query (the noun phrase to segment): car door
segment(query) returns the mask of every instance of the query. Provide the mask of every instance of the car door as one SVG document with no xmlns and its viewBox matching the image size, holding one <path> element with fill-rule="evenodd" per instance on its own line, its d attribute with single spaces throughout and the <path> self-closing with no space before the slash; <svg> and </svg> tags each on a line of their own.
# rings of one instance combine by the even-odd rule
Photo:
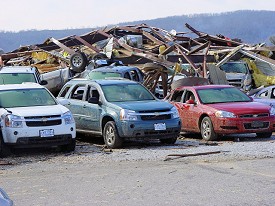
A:
<svg viewBox="0 0 275 206">
<path fill-rule="evenodd" d="M 77 129 L 82 129 L 82 126 L 81 119 L 83 115 L 82 107 L 83 103 L 83 97 L 85 85 L 83 84 L 78 84 L 73 86 L 71 86 L 73 87 L 69 90 L 67 95 L 66 96 L 69 102 L 69 104 L 65 105 L 72 113 L 74 117 Z"/>
<path fill-rule="evenodd" d="M 184 127 L 189 131 L 196 131 L 198 127 L 197 128 L 199 117 L 199 109 L 197 105 L 197 98 L 195 95 L 195 93 L 189 90 L 186 90 L 183 95 L 182 100 L 183 104 L 181 108 L 183 113 L 185 117 L 185 122 Z M 193 103 L 189 103 L 191 102 L 192 99 Z"/>
<path fill-rule="evenodd" d="M 81 114 L 82 112 L 81 119 L 82 129 L 91 131 L 96 132 L 101 132 L 100 121 L 100 114 L 102 113 L 102 109 L 100 105 L 99 104 L 89 103 L 88 101 L 91 97 L 98 98 L 100 101 L 101 99 L 100 93 L 99 91 L 94 85 L 88 84 L 85 88 L 84 100 L 81 109 Z"/>
</svg>

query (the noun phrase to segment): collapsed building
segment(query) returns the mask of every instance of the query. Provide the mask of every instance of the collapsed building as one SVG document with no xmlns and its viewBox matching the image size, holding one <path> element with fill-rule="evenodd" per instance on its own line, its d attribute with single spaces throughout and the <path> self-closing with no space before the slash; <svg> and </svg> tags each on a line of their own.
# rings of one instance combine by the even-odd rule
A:
<svg viewBox="0 0 275 206">
<path fill-rule="evenodd" d="M 246 44 L 240 39 L 231 39 L 221 34 L 215 35 L 211 35 L 197 30 L 188 24 L 185 25 L 189 32 L 167 31 L 163 29 L 142 24 L 131 26 L 118 26 L 96 30 L 90 32 L 79 36 L 74 35 L 58 39 L 50 37 L 40 44 L 22 46 L 11 52 L 0 54 L 0 64 L 5 65 L 31 65 L 37 67 L 40 73 L 45 73 L 57 70 L 61 68 L 69 68 L 73 75 L 83 72 L 91 62 L 100 59 L 106 59 L 116 61 L 121 61 L 125 65 L 135 66 L 141 69 L 144 74 L 144 79 L 143 84 L 152 91 L 155 91 L 158 84 L 162 85 L 164 96 L 170 91 L 174 76 L 180 73 L 188 78 L 197 77 L 206 78 L 210 83 L 217 84 L 230 84 L 240 87 L 246 91 L 254 87 L 266 86 L 275 84 L 275 46 L 267 46 L 263 43 L 255 45 Z M 235 62 L 234 68 L 239 67 L 245 67 L 249 70 L 244 71 L 244 76 L 230 75 L 226 74 L 225 70 L 229 67 L 222 66 L 230 62 Z M 191 84 L 198 84 L 196 78 L 191 81 L 195 81 Z"/>
</svg>

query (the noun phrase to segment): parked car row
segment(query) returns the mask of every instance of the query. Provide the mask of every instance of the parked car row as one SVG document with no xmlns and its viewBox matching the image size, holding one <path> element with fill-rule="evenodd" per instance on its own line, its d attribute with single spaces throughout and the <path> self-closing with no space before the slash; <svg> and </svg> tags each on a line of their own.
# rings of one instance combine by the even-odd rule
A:
<svg viewBox="0 0 275 206">
<path fill-rule="evenodd" d="M 166 144 L 174 144 L 181 131 L 188 132 L 201 133 L 202 138 L 207 141 L 215 140 L 226 134 L 249 133 L 256 133 L 258 137 L 270 137 L 275 129 L 275 107 L 257 102 L 234 86 L 224 85 L 182 86 L 175 89 L 163 100 L 159 100 L 145 87 L 140 82 L 118 77 L 104 79 L 92 80 L 81 78 L 75 78 L 65 84 L 56 98 L 51 94 L 47 88 L 36 83 L 29 83 L 0 85 L 0 122 L 1 126 L 0 139 L 0 156 L 8 155 L 12 147 L 27 147 L 58 146 L 63 151 L 74 151 L 76 132 L 96 136 L 101 136 L 108 148 L 117 148 L 122 147 L 125 140 L 132 139 L 140 139 L 144 140 L 157 139 Z"/>
</svg>

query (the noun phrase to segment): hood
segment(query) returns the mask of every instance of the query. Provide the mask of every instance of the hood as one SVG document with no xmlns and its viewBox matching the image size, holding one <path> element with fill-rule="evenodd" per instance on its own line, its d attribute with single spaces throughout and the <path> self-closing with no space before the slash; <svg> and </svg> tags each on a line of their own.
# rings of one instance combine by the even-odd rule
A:
<svg viewBox="0 0 275 206">
<path fill-rule="evenodd" d="M 13 115 L 22 116 L 45 116 L 56 115 L 60 115 L 70 110 L 67 109 L 67 108 L 59 104 L 58 105 L 44 106 L 23 107 L 9 108 L 7 108 L 8 110 L 12 112 Z"/>
<path fill-rule="evenodd" d="M 226 73 L 226 78 L 227 80 L 238 79 L 243 79 L 245 75 L 246 76 L 248 74 L 240 73 Z"/>
<path fill-rule="evenodd" d="M 234 103 L 225 103 L 213 104 L 209 104 L 209 106 L 218 110 L 221 110 L 231 112 L 235 114 L 245 114 L 264 113 L 269 113 L 270 106 L 257 102 L 238 102 Z"/>
<path fill-rule="evenodd" d="M 156 101 L 140 101 L 130 102 L 124 103 L 126 102 L 113 103 L 116 105 L 124 109 L 132 110 L 137 111 L 155 111 L 166 110 L 170 110 L 173 106 L 173 105 L 167 102 L 155 100 Z"/>
</svg>

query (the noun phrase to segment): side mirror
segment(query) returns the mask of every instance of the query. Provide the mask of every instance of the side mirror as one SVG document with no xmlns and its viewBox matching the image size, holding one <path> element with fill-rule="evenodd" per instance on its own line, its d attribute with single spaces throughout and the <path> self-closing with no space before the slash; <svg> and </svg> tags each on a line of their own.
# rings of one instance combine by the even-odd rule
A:
<svg viewBox="0 0 275 206">
<path fill-rule="evenodd" d="M 188 101 L 187 99 L 186 104 L 195 104 L 195 101 L 191 99 L 189 100 Z"/>
<path fill-rule="evenodd" d="M 47 85 L 49 83 L 45 80 L 41 80 L 40 85 Z"/>
<path fill-rule="evenodd" d="M 92 97 L 88 99 L 88 103 L 95 104 L 100 104 L 100 103 L 99 99 L 95 97 Z"/>
</svg>

